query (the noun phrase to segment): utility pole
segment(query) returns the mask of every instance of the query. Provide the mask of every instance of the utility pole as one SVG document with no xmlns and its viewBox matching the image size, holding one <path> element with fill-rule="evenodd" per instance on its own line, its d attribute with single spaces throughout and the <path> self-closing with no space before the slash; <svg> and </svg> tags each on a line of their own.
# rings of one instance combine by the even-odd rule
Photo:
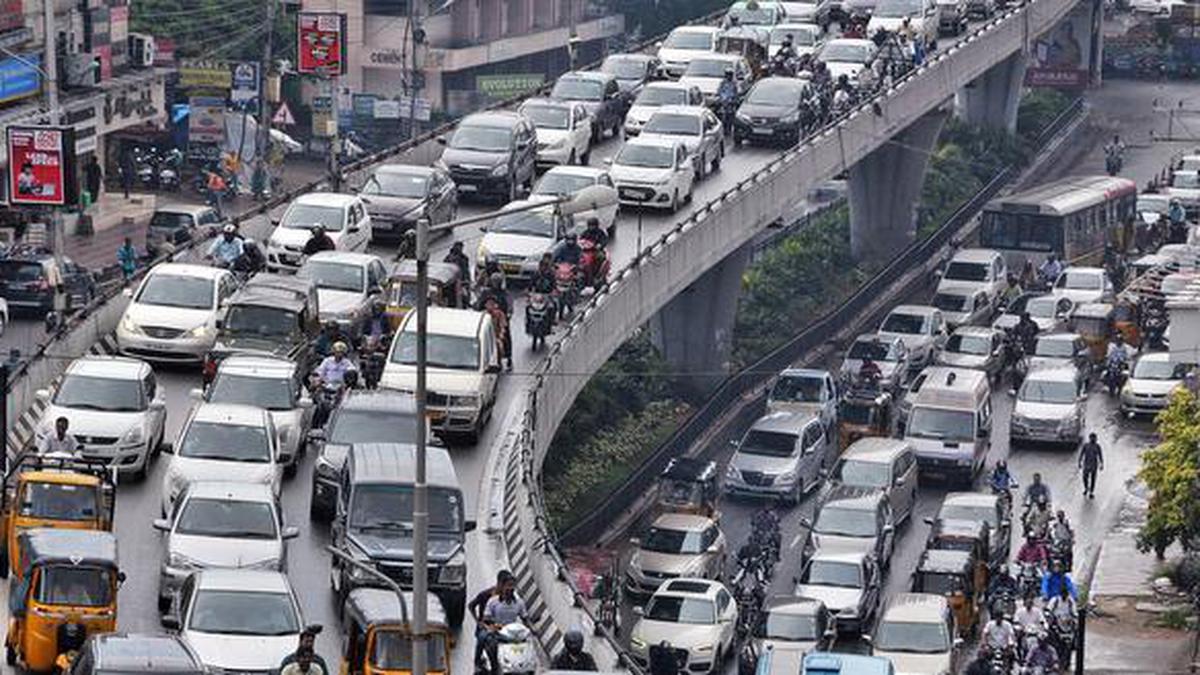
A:
<svg viewBox="0 0 1200 675">
<path fill-rule="evenodd" d="M 267 32 L 263 59 L 259 74 L 259 98 L 260 116 L 256 146 L 259 161 L 264 172 L 270 141 L 269 133 L 272 116 L 267 89 L 267 77 L 272 67 L 273 57 L 273 41 L 276 11 L 278 0 L 267 0 Z"/>
<path fill-rule="evenodd" d="M 331 109 L 333 124 L 333 133 L 330 138 L 330 143 L 328 159 L 332 190 L 337 193 L 341 188 L 341 178 L 339 162 L 341 130 L 340 119 L 340 99 L 341 93 L 339 73 L 333 72 L 330 77 L 331 87 Z"/>
<path fill-rule="evenodd" d="M 426 435 L 423 423 L 418 429 L 416 444 L 415 480 L 413 499 L 413 636 L 413 675 L 426 675 L 428 670 L 426 636 L 428 593 L 428 491 L 426 479 Z M 428 269 L 429 259 L 428 243 L 430 226 L 429 218 L 419 218 L 416 225 L 415 252 L 417 277 L 416 320 L 417 335 L 416 350 L 416 388 L 415 392 L 417 420 L 424 422 L 426 415 Z"/>
<path fill-rule="evenodd" d="M 416 121 L 415 114 L 418 91 L 417 82 L 417 55 L 418 37 L 417 12 L 416 8 L 417 0 L 409 0 L 408 31 L 411 43 L 411 59 L 408 72 L 409 113 L 409 130 L 408 139 L 416 137 Z"/>
<path fill-rule="evenodd" d="M 61 124 L 58 86 L 57 35 L 55 20 L 55 0 L 43 0 L 44 38 L 44 49 L 45 95 L 51 127 Z M 65 235 L 63 221 L 58 208 L 50 207 L 49 214 L 48 233 L 57 273 L 61 275 L 63 270 L 63 251 Z M 53 312 L 57 322 L 62 322 L 62 291 L 54 288 Z M 63 153 L 76 153 L 75 147 L 67 148 L 64 143 Z M 60 275 L 58 283 L 63 283 Z"/>
</svg>

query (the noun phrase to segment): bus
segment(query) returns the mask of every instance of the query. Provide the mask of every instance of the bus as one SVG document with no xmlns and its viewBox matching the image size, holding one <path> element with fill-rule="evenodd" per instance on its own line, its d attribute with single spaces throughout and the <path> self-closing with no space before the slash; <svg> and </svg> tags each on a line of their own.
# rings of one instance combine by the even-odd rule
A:
<svg viewBox="0 0 1200 675">
<path fill-rule="evenodd" d="M 1026 191 L 994 199 L 984 207 L 980 232 L 980 247 L 1002 251 L 1010 270 L 1019 270 L 1027 258 L 1037 266 L 1052 253 L 1071 265 L 1102 253 L 1105 246 L 1127 221 L 1134 216 L 1137 198 L 1137 185 L 1132 181 L 1124 178 L 1105 176 L 1076 176 L 1041 185 Z"/>
</svg>

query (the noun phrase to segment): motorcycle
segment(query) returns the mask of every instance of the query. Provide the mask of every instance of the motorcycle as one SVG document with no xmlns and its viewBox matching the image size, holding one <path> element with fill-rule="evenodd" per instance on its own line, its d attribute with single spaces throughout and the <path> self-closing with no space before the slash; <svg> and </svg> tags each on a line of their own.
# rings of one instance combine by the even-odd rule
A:
<svg viewBox="0 0 1200 675">
<path fill-rule="evenodd" d="M 1110 176 L 1114 176 L 1122 170 L 1123 166 L 1123 159 L 1119 153 L 1109 153 L 1106 157 L 1105 163 L 1106 171 Z"/>
<path fill-rule="evenodd" d="M 1051 641 L 1059 656 L 1060 666 L 1065 669 L 1069 668 L 1072 653 L 1075 648 L 1077 637 L 1077 623 L 1075 615 L 1065 616 L 1057 616 L 1052 614 L 1049 618 L 1049 633 Z"/>
<path fill-rule="evenodd" d="M 1041 584 L 1041 574 L 1037 565 L 1031 562 L 1025 562 L 1020 564 L 1020 568 L 1018 578 L 1018 586 L 1021 597 L 1040 594 Z"/>
<path fill-rule="evenodd" d="M 179 191 L 181 185 L 180 170 L 184 159 L 181 151 L 177 148 L 172 148 L 160 161 L 157 170 L 157 183 L 160 188 L 174 192 Z"/>
<path fill-rule="evenodd" d="M 1166 349 L 1166 345 L 1165 336 L 1168 323 L 1168 319 L 1161 310 L 1150 310 L 1147 314 L 1144 320 L 1143 333 L 1144 344 L 1150 349 L 1155 350 L 1161 350 Z"/>
<path fill-rule="evenodd" d="M 1051 559 L 1061 560 L 1066 571 L 1070 572 L 1073 567 L 1073 538 L 1066 536 L 1055 536 L 1055 530 L 1052 526 L 1049 548 Z"/>
<path fill-rule="evenodd" d="M 571 314 L 578 299 L 578 274 L 577 265 L 564 261 L 556 264 L 555 269 L 555 287 L 554 291 L 555 303 L 558 308 L 558 318 L 562 319 L 567 317 Z"/>
<path fill-rule="evenodd" d="M 1106 363 L 1104 372 L 1102 377 L 1102 381 L 1107 389 L 1110 396 L 1116 396 L 1125 382 L 1128 368 L 1127 364 L 1124 360 L 1116 361 L 1110 361 Z"/>
<path fill-rule="evenodd" d="M 795 58 L 787 56 L 781 53 L 777 53 L 771 60 L 770 67 L 770 72 L 771 76 L 786 77 L 794 77 L 796 73 L 796 67 Z"/>
<path fill-rule="evenodd" d="M 377 388 L 386 362 L 386 358 L 390 343 L 390 337 L 385 336 L 367 336 L 362 340 L 359 359 L 364 388 L 373 390 Z"/>
<path fill-rule="evenodd" d="M 502 627 L 498 633 L 497 653 L 502 675 L 534 675 L 538 670 L 539 661 L 536 648 L 533 643 L 532 632 L 522 623 L 511 623 Z"/>
<path fill-rule="evenodd" d="M 532 348 L 535 352 L 545 345 L 546 336 L 550 334 L 554 319 L 552 306 L 544 293 L 535 292 L 530 294 L 529 302 L 526 308 L 525 321 L 525 331 L 532 339 Z"/>
<path fill-rule="evenodd" d="M 315 406 L 313 417 L 313 428 L 322 428 L 339 404 L 344 393 L 347 389 L 352 388 L 357 381 L 357 373 L 353 371 L 346 373 L 341 384 L 322 381 L 315 373 L 310 376 L 310 386 Z"/>
<path fill-rule="evenodd" d="M 606 282 L 611 267 L 611 263 L 603 248 L 599 247 L 596 243 L 589 239 L 580 239 L 580 247 L 582 251 L 579 269 L 582 273 L 584 289 L 597 289 Z"/>
</svg>

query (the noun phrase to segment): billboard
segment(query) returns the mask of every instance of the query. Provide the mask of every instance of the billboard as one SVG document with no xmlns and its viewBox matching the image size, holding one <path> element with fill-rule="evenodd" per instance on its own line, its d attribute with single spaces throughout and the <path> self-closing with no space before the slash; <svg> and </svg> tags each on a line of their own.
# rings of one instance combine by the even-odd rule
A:
<svg viewBox="0 0 1200 675">
<path fill-rule="evenodd" d="M 7 150 L 10 169 L 8 183 L 9 202 L 14 205 L 59 206 L 75 202 L 75 146 L 73 130 L 69 127 L 9 126 L 7 130 Z"/>
<path fill-rule="evenodd" d="M 232 64 L 232 83 L 230 95 L 230 100 L 235 109 L 244 109 L 253 114 L 257 114 L 259 107 L 259 91 L 260 87 L 259 64 L 254 62 L 244 61 Z"/>
<path fill-rule="evenodd" d="M 345 15 L 336 13 L 301 11 L 297 17 L 297 43 L 298 49 L 297 70 L 302 73 L 332 75 L 342 74 L 346 72 L 347 65 L 345 57 L 346 47 L 346 26 Z"/>
<path fill-rule="evenodd" d="M 188 135 L 189 143 L 220 143 L 224 141 L 225 135 L 224 119 L 225 99 L 221 97 L 208 97 L 194 96 L 189 99 L 189 116 Z"/>
<path fill-rule="evenodd" d="M 1051 31 L 1035 40 L 1024 80 L 1027 86 L 1075 89 L 1087 87 L 1091 79 L 1092 49 L 1096 42 L 1092 37 L 1098 33 L 1098 26 L 1092 23 L 1100 18 L 1100 12 L 1093 12 L 1089 4 L 1084 4 L 1068 15 Z"/>
<path fill-rule="evenodd" d="M 0 60 L 0 103 L 6 102 L 34 95 L 40 91 L 41 81 L 39 70 L 41 66 L 41 54 L 22 54 L 20 59 L 11 57 Z"/>
<path fill-rule="evenodd" d="M 495 100 L 503 100 L 527 93 L 540 87 L 544 84 L 545 80 L 544 74 L 540 73 L 482 75 L 476 76 L 476 86 L 478 91 Z"/>
</svg>

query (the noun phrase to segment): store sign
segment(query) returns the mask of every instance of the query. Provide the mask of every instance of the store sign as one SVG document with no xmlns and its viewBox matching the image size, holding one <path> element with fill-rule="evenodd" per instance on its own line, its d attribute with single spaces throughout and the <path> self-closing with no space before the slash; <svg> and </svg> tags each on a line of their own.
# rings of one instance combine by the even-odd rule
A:
<svg viewBox="0 0 1200 675">
<path fill-rule="evenodd" d="M 259 72 L 259 64 L 254 62 L 240 62 L 233 65 L 231 78 L 232 84 L 230 99 L 236 109 L 244 109 L 252 113 L 257 113 L 259 109 L 260 83 Z"/>
<path fill-rule="evenodd" d="M 517 96 L 538 88 L 544 84 L 545 80 L 544 75 L 540 73 L 523 74 L 481 75 L 476 77 L 477 90 L 482 93 L 492 98 L 502 100 Z"/>
<path fill-rule="evenodd" d="M 8 190 L 11 205 L 25 205 L 60 206 L 74 202 L 75 173 L 74 135 L 72 129 L 62 127 L 8 126 L 7 131 L 7 150 L 10 168 Z"/>
<path fill-rule="evenodd" d="M 1097 11 L 1094 19 L 1090 7 L 1086 7 L 1087 11 L 1074 11 L 1066 17 L 1050 32 L 1035 41 L 1025 77 L 1026 86 L 1072 89 L 1084 88 L 1089 84 L 1092 41 L 1087 37 L 1099 31 L 1099 25 L 1091 25 L 1099 20 L 1101 13 Z"/>
<path fill-rule="evenodd" d="M 366 65 L 369 67 L 383 69 L 403 69 L 406 65 L 407 59 L 403 50 L 395 48 L 390 48 L 381 47 L 377 48 L 370 48 L 366 56 Z"/>
<path fill-rule="evenodd" d="M 228 64 L 220 63 L 184 62 L 179 69 L 179 87 L 187 89 L 217 89 L 228 90 L 231 86 L 232 73 Z"/>
<path fill-rule="evenodd" d="M 336 13 L 310 12 L 300 12 L 297 19 L 298 71 L 302 73 L 330 75 L 342 74 L 346 72 L 346 24 L 345 15 Z"/>
<path fill-rule="evenodd" d="M 26 54 L 19 59 L 11 57 L 0 61 L 0 103 L 6 102 L 34 95 L 40 91 L 41 79 L 39 71 L 41 64 L 41 56 L 37 54 Z"/>
<path fill-rule="evenodd" d="M 374 104 L 377 99 L 374 95 L 366 94 L 354 94 L 352 100 L 352 106 L 353 114 L 357 116 L 370 117 L 374 117 Z"/>
<path fill-rule="evenodd" d="M 0 0 L 0 32 L 24 28 L 25 18 L 25 14 L 23 8 L 23 0 Z"/>
<path fill-rule="evenodd" d="M 217 97 L 193 97 L 189 98 L 189 143 L 220 143 L 224 141 L 225 133 L 224 123 L 225 99 Z"/>
<path fill-rule="evenodd" d="M 373 117 L 377 119 L 400 119 L 401 114 L 399 101 L 378 99 L 374 101 Z"/>
<path fill-rule="evenodd" d="M 405 118 L 414 118 L 419 121 L 429 121 L 431 118 L 431 102 L 427 99 L 418 97 L 414 100 L 407 96 L 399 96 L 398 100 L 400 111 L 400 117 Z"/>
</svg>

